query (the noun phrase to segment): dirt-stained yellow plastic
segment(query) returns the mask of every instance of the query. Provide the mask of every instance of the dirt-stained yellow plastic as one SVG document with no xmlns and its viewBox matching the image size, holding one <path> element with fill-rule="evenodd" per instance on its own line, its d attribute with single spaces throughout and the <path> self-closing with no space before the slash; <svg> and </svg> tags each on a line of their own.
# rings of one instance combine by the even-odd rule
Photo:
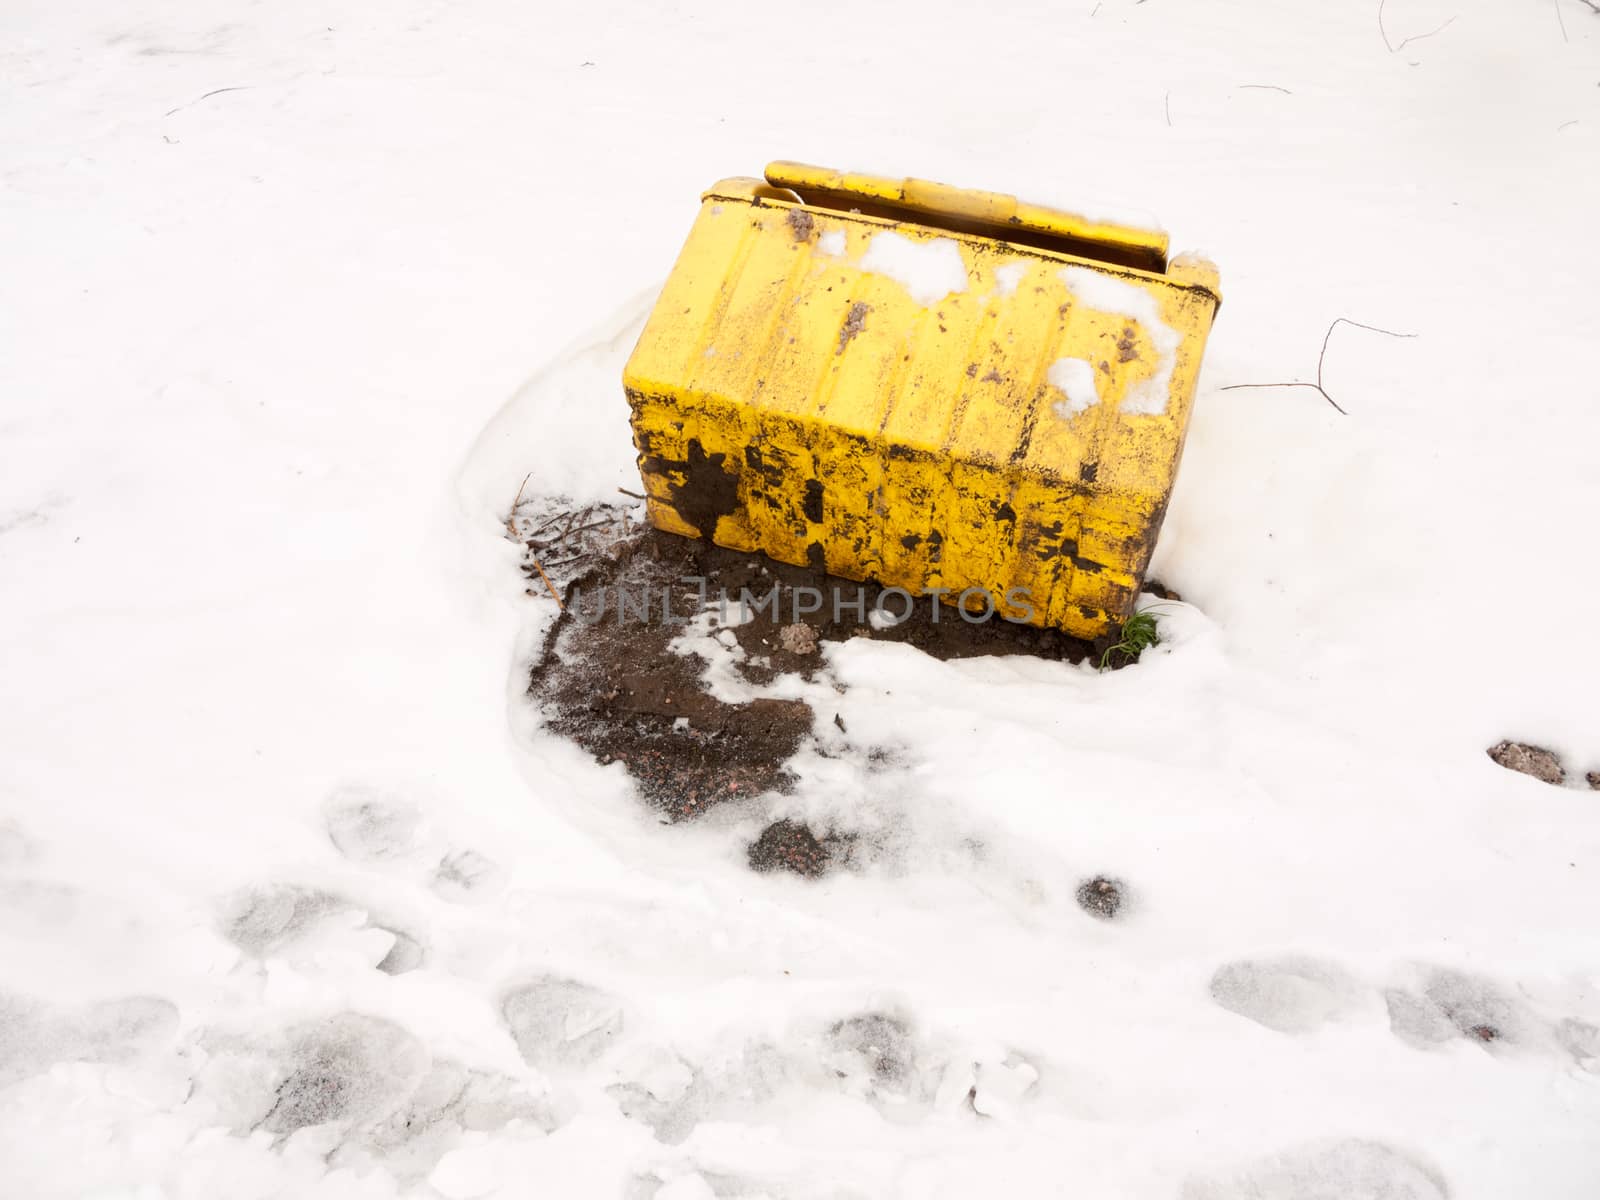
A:
<svg viewBox="0 0 1600 1200">
<path fill-rule="evenodd" d="M 969 607 L 1095 639 L 1131 615 L 1177 471 L 1206 336 L 1220 299 L 1217 271 L 1205 260 L 1183 255 L 1168 264 L 1166 235 L 919 180 L 890 180 L 779 161 L 761 179 L 728 179 L 705 192 L 696 222 L 623 372 L 651 522 L 661 529 L 922 594 L 932 592 Z"/>
</svg>

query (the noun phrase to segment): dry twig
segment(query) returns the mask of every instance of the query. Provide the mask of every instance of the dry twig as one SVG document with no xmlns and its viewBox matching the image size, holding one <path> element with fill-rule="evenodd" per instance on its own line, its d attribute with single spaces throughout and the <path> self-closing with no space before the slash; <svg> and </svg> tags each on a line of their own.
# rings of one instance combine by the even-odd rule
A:
<svg viewBox="0 0 1600 1200">
<path fill-rule="evenodd" d="M 201 102 L 211 97 L 225 93 L 251 89 L 255 85 L 237 85 L 212 90 L 205 93 L 193 100 L 167 111 L 163 116 L 170 117 L 177 112 Z"/>
<path fill-rule="evenodd" d="M 1383 23 L 1383 10 L 1386 0 L 1379 0 L 1378 9 L 1378 26 L 1385 45 L 1390 53 L 1395 53 L 1402 49 L 1410 43 L 1434 36 L 1442 31 L 1456 20 L 1455 15 L 1448 19 L 1438 27 L 1426 33 L 1412 35 L 1402 39 L 1399 43 L 1391 43 Z"/>
<path fill-rule="evenodd" d="M 530 561 L 545 584 L 552 598 L 556 601 L 558 608 L 564 611 L 564 604 L 554 585 L 536 557 L 530 552 L 528 556 Z"/>
<path fill-rule="evenodd" d="M 518 533 L 515 524 L 516 511 L 521 501 L 525 487 L 531 476 L 531 471 L 520 484 L 507 516 L 506 523 L 509 535 L 513 539 L 518 539 Z"/>
<path fill-rule="evenodd" d="M 1299 381 L 1272 383 L 1251 383 L 1228 385 L 1218 390 L 1230 390 L 1268 388 L 1310 388 L 1318 391 L 1328 403 L 1343 415 L 1348 415 L 1347 411 L 1335 401 L 1325 388 L 1323 381 L 1325 359 L 1332 332 L 1341 324 L 1348 324 L 1359 328 L 1397 338 L 1415 338 L 1417 334 L 1396 332 L 1345 318 L 1335 318 L 1328 328 L 1319 356 L 1316 383 Z"/>
<path fill-rule="evenodd" d="M 546 549 L 562 544 L 572 536 L 609 525 L 614 522 L 614 518 L 606 517 L 563 533 L 542 543 L 532 540 L 528 542 L 530 548 Z"/>
</svg>

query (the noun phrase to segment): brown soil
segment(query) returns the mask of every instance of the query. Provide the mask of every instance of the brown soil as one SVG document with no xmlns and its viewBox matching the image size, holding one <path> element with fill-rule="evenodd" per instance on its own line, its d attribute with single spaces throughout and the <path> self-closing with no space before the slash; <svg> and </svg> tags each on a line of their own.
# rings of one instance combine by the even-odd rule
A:
<svg viewBox="0 0 1600 1200">
<path fill-rule="evenodd" d="M 771 698 L 731 704 L 711 696 L 702 684 L 703 660 L 667 648 L 702 607 L 701 585 L 712 602 L 727 596 L 730 616 L 738 612 L 741 594 L 749 594 L 753 619 L 730 630 L 748 657 L 737 668 L 746 681 L 759 687 L 786 673 L 811 679 L 826 666 L 817 643 L 862 638 L 908 643 L 941 659 L 1018 653 L 1079 663 L 1095 655 L 1096 647 L 1060 633 L 993 619 L 979 623 L 964 619 L 958 610 L 921 597 L 904 622 L 877 630 L 868 621 L 882 589 L 653 530 L 630 520 L 622 508 L 596 505 L 578 512 L 535 498 L 513 515 L 512 527 L 525 545 L 530 594 L 543 594 L 547 577 L 565 602 L 530 676 L 530 694 L 544 711 L 547 725 L 605 763 L 623 762 L 645 799 L 673 820 L 695 817 L 717 803 L 789 791 L 795 780 L 785 765 L 812 732 L 814 713 L 804 701 Z M 752 866 L 770 864 L 810 875 L 842 857 L 830 838 L 819 839 L 803 826 L 779 821 L 750 850 Z M 897 616 L 904 609 L 904 598 L 897 595 L 886 604 Z M 649 595 L 649 619 L 641 619 L 642 597 Z M 619 611 L 618 593 L 627 597 L 627 611 Z"/>
<path fill-rule="evenodd" d="M 761 872 L 783 869 L 807 877 L 821 875 L 831 861 L 832 851 L 825 841 L 820 841 L 807 825 L 780 819 L 768 826 L 748 849 L 748 861 L 752 869 Z"/>
</svg>

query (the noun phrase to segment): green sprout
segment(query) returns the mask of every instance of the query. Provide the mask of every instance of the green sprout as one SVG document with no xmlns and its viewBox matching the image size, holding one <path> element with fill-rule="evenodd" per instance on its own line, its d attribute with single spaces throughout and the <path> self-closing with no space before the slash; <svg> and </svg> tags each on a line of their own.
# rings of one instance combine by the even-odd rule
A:
<svg viewBox="0 0 1600 1200">
<path fill-rule="evenodd" d="M 1137 660 L 1143 651 L 1159 643 L 1160 639 L 1154 610 L 1155 606 L 1137 612 L 1121 627 L 1120 640 L 1107 648 L 1100 660 L 1099 669 L 1103 671 L 1109 669 L 1112 655 L 1120 652 L 1128 662 Z"/>
</svg>

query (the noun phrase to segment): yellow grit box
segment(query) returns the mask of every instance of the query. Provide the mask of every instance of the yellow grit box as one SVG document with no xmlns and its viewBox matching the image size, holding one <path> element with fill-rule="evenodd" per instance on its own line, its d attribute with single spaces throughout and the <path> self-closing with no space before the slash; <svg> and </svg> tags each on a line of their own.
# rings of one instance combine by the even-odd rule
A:
<svg viewBox="0 0 1600 1200">
<path fill-rule="evenodd" d="M 624 371 L 650 521 L 662 530 L 947 600 L 1091 639 L 1109 633 L 1132 614 L 1178 467 L 1205 342 L 1221 296 L 1216 268 L 1196 256 L 1168 259 L 1166 235 L 1024 203 L 1011 196 L 776 162 L 762 179 L 728 178 L 707 191 L 684 246 Z"/>
</svg>

